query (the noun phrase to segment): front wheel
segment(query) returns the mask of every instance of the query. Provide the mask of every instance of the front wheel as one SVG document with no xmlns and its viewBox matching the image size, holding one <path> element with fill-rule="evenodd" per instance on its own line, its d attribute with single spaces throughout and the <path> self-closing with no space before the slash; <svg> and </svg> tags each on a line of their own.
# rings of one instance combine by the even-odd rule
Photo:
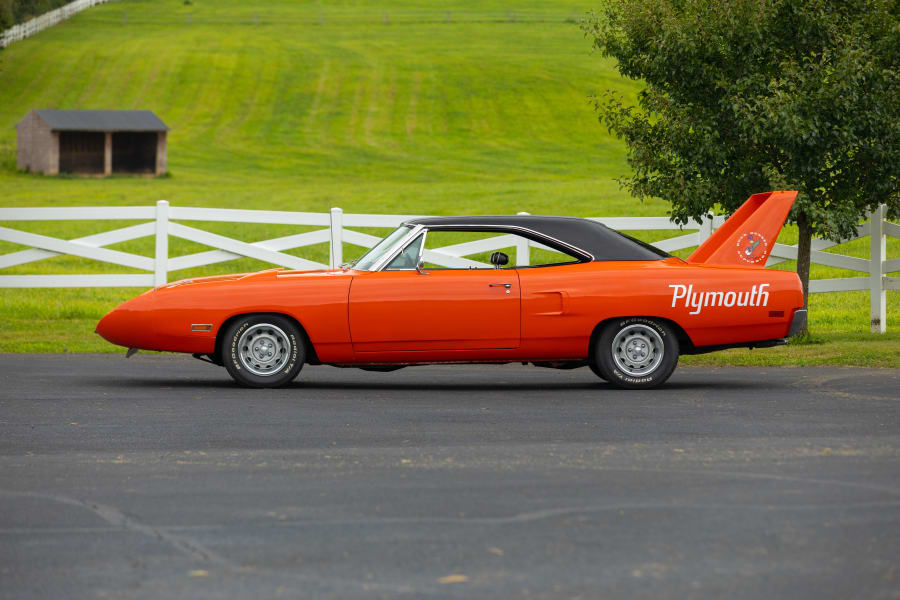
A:
<svg viewBox="0 0 900 600">
<path fill-rule="evenodd" d="M 655 319 L 642 317 L 629 317 L 615 320 L 606 325 L 598 338 L 594 352 L 592 366 L 599 376 L 618 387 L 628 389 L 645 389 L 657 387 L 668 379 L 676 367 L 679 354 L 679 343 L 671 327 L 664 322 Z"/>
<path fill-rule="evenodd" d="M 257 388 L 271 388 L 283 386 L 293 380 L 301 370 L 305 361 L 305 346 L 301 331 L 294 322 L 282 316 L 276 315 L 249 315 L 240 318 L 232 323 L 225 332 L 223 348 L 223 362 L 229 374 L 242 386 Z"/>
</svg>

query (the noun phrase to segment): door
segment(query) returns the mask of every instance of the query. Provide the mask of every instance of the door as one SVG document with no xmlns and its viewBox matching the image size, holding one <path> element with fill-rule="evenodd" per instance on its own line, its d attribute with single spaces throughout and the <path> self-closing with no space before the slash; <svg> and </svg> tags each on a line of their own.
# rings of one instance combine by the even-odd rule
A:
<svg viewBox="0 0 900 600">
<path fill-rule="evenodd" d="M 520 340 L 520 289 L 517 271 L 510 269 L 473 269 L 445 270 L 433 269 L 420 273 L 414 270 L 361 273 L 352 280 L 349 301 L 349 318 L 352 341 L 355 352 L 501 349 L 518 348 Z"/>
</svg>

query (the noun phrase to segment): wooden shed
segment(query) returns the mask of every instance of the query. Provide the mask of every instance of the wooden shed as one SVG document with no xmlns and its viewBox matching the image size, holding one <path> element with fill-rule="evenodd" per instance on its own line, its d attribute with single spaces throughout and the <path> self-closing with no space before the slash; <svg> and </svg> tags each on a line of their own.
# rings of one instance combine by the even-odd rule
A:
<svg viewBox="0 0 900 600">
<path fill-rule="evenodd" d="M 167 127 L 151 110 L 32 110 L 17 125 L 17 168 L 49 175 L 64 173 L 99 176 L 122 174 L 160 175 L 166 172 Z"/>
</svg>

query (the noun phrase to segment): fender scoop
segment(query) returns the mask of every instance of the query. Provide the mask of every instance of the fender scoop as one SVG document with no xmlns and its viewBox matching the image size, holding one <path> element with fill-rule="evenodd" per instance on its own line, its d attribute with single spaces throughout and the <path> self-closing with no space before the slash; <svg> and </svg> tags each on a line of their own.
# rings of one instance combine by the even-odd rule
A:
<svg viewBox="0 0 900 600">
<path fill-rule="evenodd" d="M 764 193 L 754 194 L 701 245 L 687 259 L 687 263 L 730 266 L 764 267 L 796 197 L 798 191 L 774 191 Z"/>
</svg>

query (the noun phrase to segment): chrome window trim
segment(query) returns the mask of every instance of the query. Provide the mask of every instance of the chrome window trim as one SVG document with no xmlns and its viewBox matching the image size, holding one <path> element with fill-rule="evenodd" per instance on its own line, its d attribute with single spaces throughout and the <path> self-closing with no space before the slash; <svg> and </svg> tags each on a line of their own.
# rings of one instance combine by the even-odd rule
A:
<svg viewBox="0 0 900 600">
<path fill-rule="evenodd" d="M 419 272 L 419 266 L 418 268 L 419 263 L 423 261 L 423 257 L 427 240 L 428 232 L 428 228 L 424 227 L 422 243 L 419 249 L 418 255 L 416 261 L 416 266 L 415 270 Z"/>
<path fill-rule="evenodd" d="M 483 229 L 487 232 L 495 231 L 526 232 L 531 234 L 537 238 L 549 241 L 553 244 L 563 247 L 571 251 L 574 255 L 590 261 L 596 260 L 595 256 L 589 252 L 553 237 L 526 227 L 514 225 L 439 225 L 435 226 L 419 225 L 415 226 L 431 230 L 445 230 L 449 231 L 465 229 Z"/>
<path fill-rule="evenodd" d="M 382 259 L 375 263 L 368 271 L 375 272 L 382 271 L 388 265 L 404 250 L 409 243 L 415 240 L 418 235 L 425 227 L 422 225 L 411 226 L 410 232 L 398 241 L 394 248 L 390 253 L 386 253 Z M 423 246 L 424 248 L 424 239 Z"/>
<path fill-rule="evenodd" d="M 402 249 L 381 269 L 385 271 L 418 271 L 418 267 L 389 269 L 391 263 L 403 253 L 409 245 L 415 242 L 419 236 L 415 236 L 408 242 L 402 245 Z M 422 233 L 423 240 L 414 263 L 418 265 L 424 252 L 425 242 L 425 238 L 427 235 L 427 228 L 423 227 L 424 231 Z M 401 239 L 401 245 L 403 242 Z"/>
<path fill-rule="evenodd" d="M 382 271 L 417 238 L 420 232 L 424 236 L 417 260 L 421 260 L 427 239 L 427 234 L 429 230 L 441 231 L 439 230 L 449 231 L 469 229 L 480 229 L 486 232 L 525 232 L 538 239 L 547 241 L 554 245 L 567 249 L 572 253 L 574 258 L 579 258 L 584 261 L 594 261 L 595 257 L 591 253 L 553 237 L 525 227 L 513 225 L 464 225 L 430 226 L 418 224 L 411 225 L 411 230 L 407 235 L 400 239 L 394 249 L 369 270 L 373 272 Z M 399 271 L 412 270 L 416 269 L 396 269 Z"/>
</svg>

